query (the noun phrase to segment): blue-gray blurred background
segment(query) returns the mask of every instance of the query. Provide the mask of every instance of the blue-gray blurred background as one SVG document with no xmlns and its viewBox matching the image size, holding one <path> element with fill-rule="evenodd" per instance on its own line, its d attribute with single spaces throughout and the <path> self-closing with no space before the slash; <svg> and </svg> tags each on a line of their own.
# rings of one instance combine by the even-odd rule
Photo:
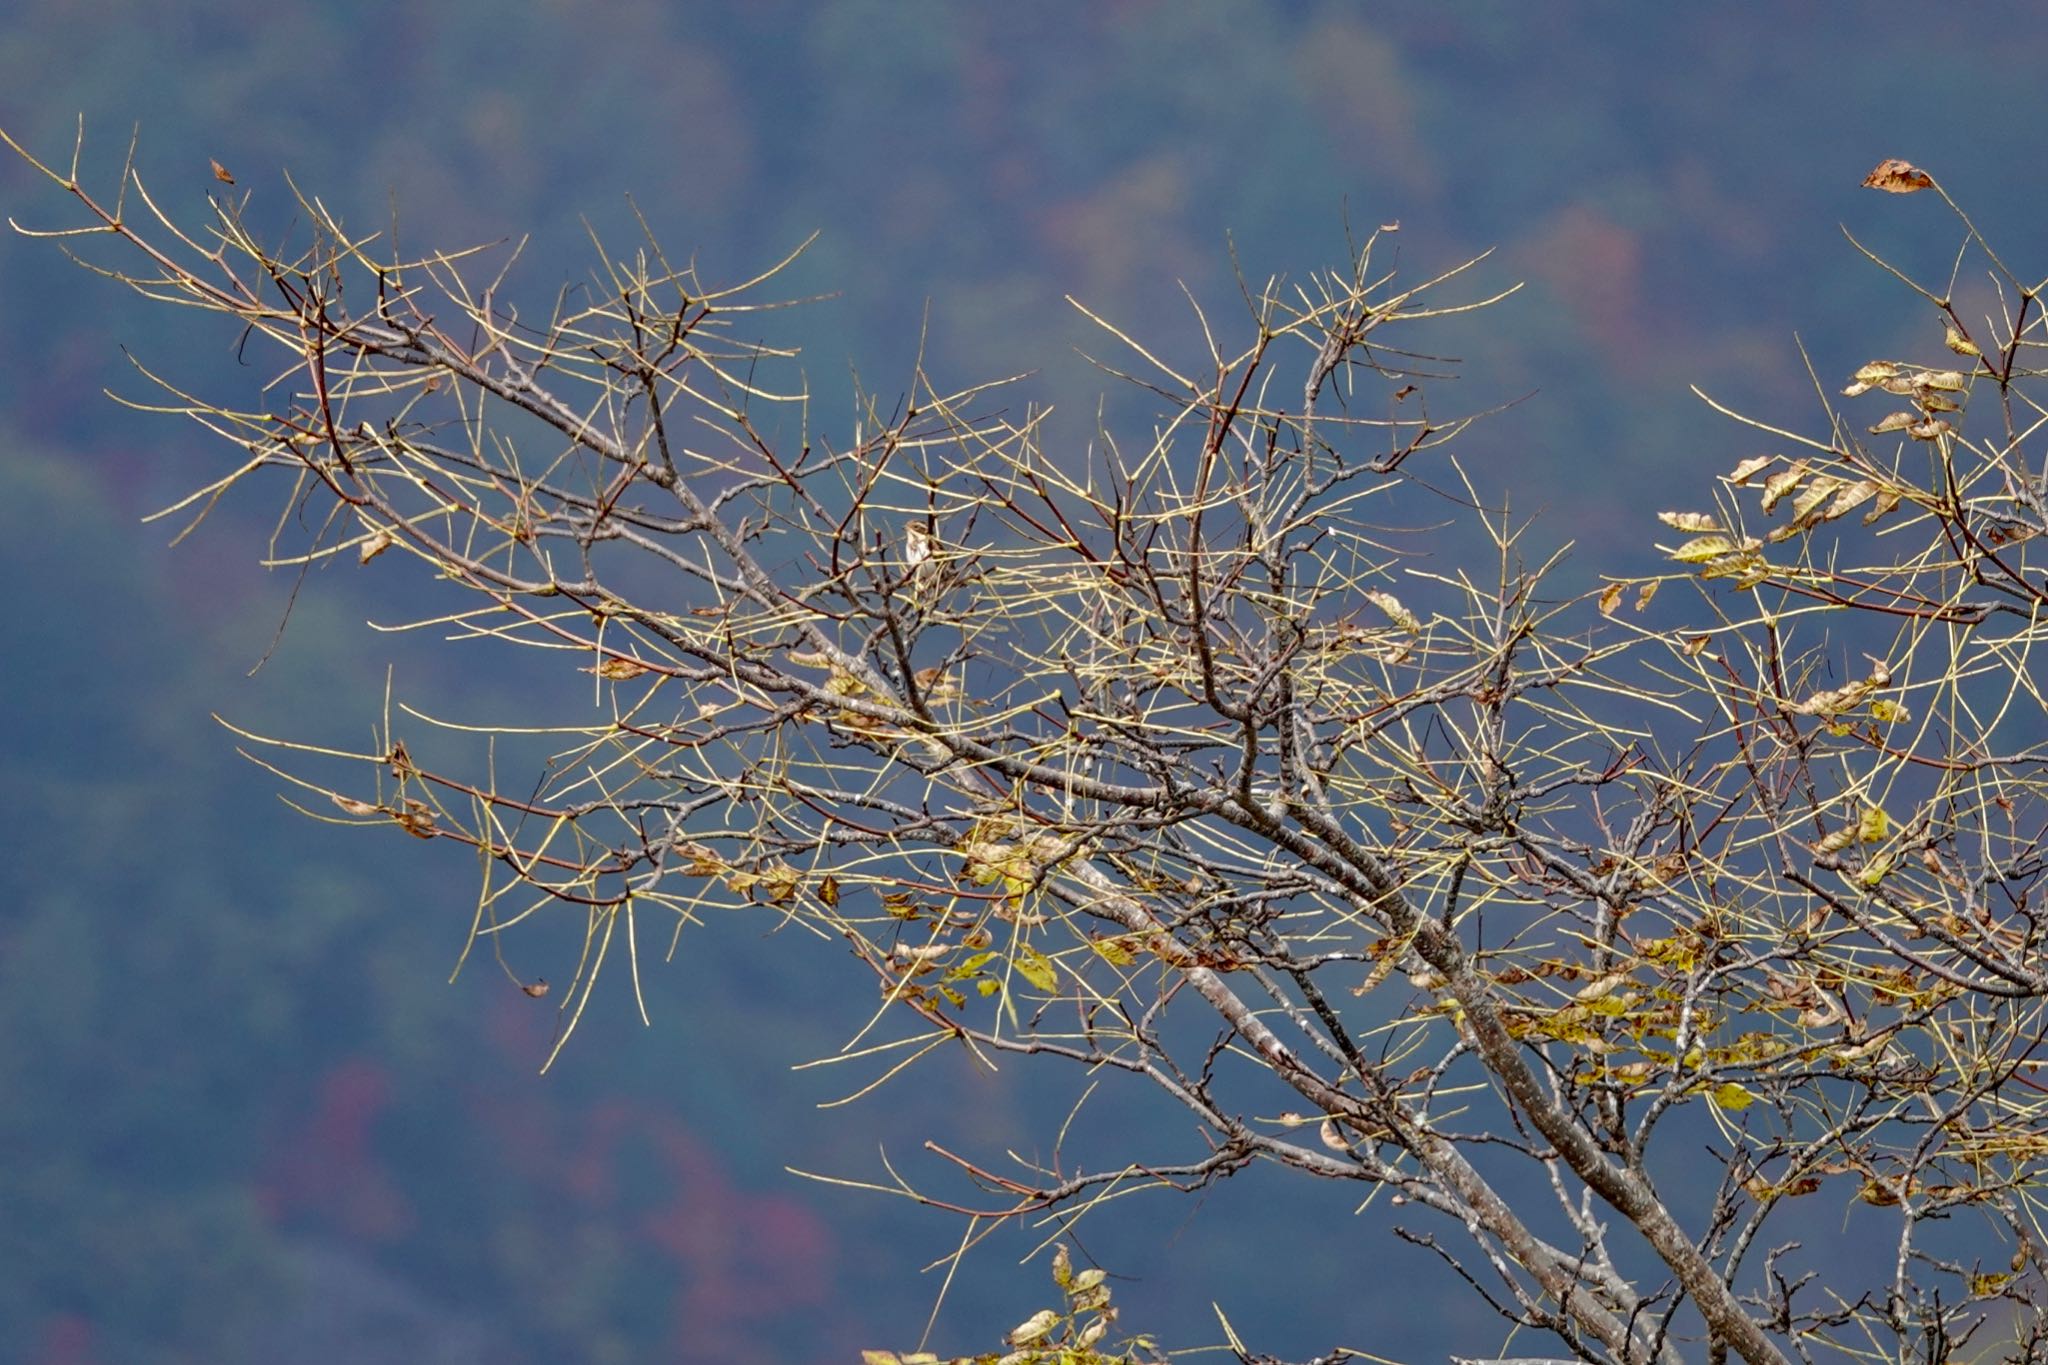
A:
<svg viewBox="0 0 2048 1365">
<path fill-rule="evenodd" d="M 1165 2 L 796 3 L 11 0 L 0 36 L 0 125 L 42 155 L 67 159 L 78 114 L 103 189 L 138 123 L 143 173 L 169 213 L 202 217 L 216 159 L 280 222 L 291 177 L 357 225 L 398 221 L 410 250 L 530 235 L 520 279 L 543 296 L 592 267 L 586 224 L 624 244 L 631 196 L 671 250 L 733 280 L 822 230 L 793 286 L 834 295 L 797 320 L 822 426 L 850 427 L 852 376 L 885 398 L 903 388 L 928 311 L 931 368 L 951 382 L 1035 370 L 1017 399 L 1059 403 L 1054 440 L 1085 441 L 1102 383 L 1067 293 L 1170 347 L 1193 337 L 1181 289 L 1228 299 L 1232 255 L 1253 278 L 1342 263 L 1346 231 L 1398 220 L 1400 266 L 1421 273 L 1496 247 L 1476 283 L 1530 287 L 1457 335 L 1474 405 L 1531 394 L 1457 446 L 1476 483 L 1541 518 L 1534 544 L 1576 541 L 1572 575 L 1640 566 L 1664 506 L 1755 447 L 1687 392 L 1692 384 L 1780 421 L 1812 416 L 1796 335 L 1830 383 L 1866 359 L 1939 340 L 1911 298 L 1855 256 L 1837 223 L 1938 278 L 1957 235 L 1936 204 L 1860 192 L 1861 174 L 1890 155 L 1931 167 L 2026 270 L 2037 268 L 2048 138 L 2048 12 L 2034 5 Z M 119 409 L 101 391 L 148 392 L 124 354 L 226 393 L 250 389 L 233 334 L 135 299 L 11 234 L 0 242 L 0 681 L 6 888 L 0 899 L 0 1362 L 828 1361 L 918 1341 L 960 1225 L 897 1200 L 800 1181 L 786 1166 L 876 1180 L 882 1156 L 929 1175 L 926 1135 L 983 1155 L 1048 1149 L 1073 1078 L 985 1077 L 943 1061 L 854 1106 L 817 1109 L 858 1082 L 792 1065 L 832 1052 L 866 1016 L 871 989 L 834 948 L 742 920 L 712 925 L 647 974 L 654 1027 L 640 1028 L 621 982 L 550 1075 L 538 1076 L 554 1017 L 487 966 L 447 983 L 470 918 L 474 870 L 439 846 L 339 832 L 290 814 L 209 713 L 255 728 L 367 743 L 387 671 L 427 710 L 503 720 L 566 703 L 560 681 L 366 626 L 403 615 L 401 558 L 309 578 L 265 667 L 294 579 L 255 567 L 283 490 L 238 495 L 181 548 L 139 518 L 223 467 L 202 431 Z M 1259 1348 L 1303 1356 L 1343 1343 L 1402 1360 L 1489 1349 L 1499 1332 L 1441 1267 L 1351 1211 L 1351 1193 L 1257 1170 L 1196 1200 L 1130 1201 L 1085 1225 L 1086 1249 L 1120 1273 L 1127 1324 L 1185 1346 L 1218 1339 L 1212 1302 Z M 1025 1235 L 996 1236 L 965 1261 L 931 1339 L 943 1351 L 981 1350 L 1048 1298 Z M 0 203 L 28 226 L 72 222 L 60 193 L 0 158 Z M 568 977 L 559 941 L 515 943 L 522 973 Z"/>
</svg>

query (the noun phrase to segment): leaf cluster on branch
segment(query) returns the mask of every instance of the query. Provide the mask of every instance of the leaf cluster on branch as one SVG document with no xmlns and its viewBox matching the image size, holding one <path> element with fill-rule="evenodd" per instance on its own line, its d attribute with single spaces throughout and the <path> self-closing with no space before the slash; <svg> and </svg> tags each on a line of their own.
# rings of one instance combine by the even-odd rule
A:
<svg viewBox="0 0 2048 1365">
<path fill-rule="evenodd" d="M 1445 450 L 1472 418 L 1440 410 L 1456 365 L 1426 350 L 1442 323 L 1506 296 L 1468 288 L 1476 260 L 1413 282 L 1385 266 L 1390 229 L 1371 234 L 1337 271 L 1246 286 L 1235 318 L 1197 313 L 1204 346 L 1174 359 L 1090 313 L 1160 418 L 1063 450 L 996 385 L 948 387 L 922 362 L 901 402 L 866 401 L 846 433 L 824 430 L 789 349 L 763 343 L 776 272 L 717 286 L 646 239 L 540 313 L 514 306 L 502 255 L 399 255 L 302 195 L 303 246 L 265 246 L 229 197 L 202 231 L 163 215 L 130 164 L 111 206 L 77 179 L 43 169 L 85 216 L 51 235 L 146 296 L 217 315 L 277 368 L 258 405 L 231 407 L 166 387 L 150 405 L 206 426 L 231 460 L 178 508 L 200 516 L 234 484 L 263 479 L 291 512 L 268 562 L 298 568 L 410 554 L 435 595 L 416 625 L 591 677 L 593 708 L 493 729 L 401 712 L 362 753 L 249 734 L 253 752 L 328 817 L 467 847 L 486 873 L 471 936 L 495 947 L 532 916 L 572 916 L 585 944 L 560 999 L 565 1042 L 603 978 L 640 990 L 643 951 L 724 910 L 770 917 L 843 945 L 875 994 L 874 1020 L 835 1060 L 880 1085 L 936 1049 L 1032 1057 L 1165 1096 L 1185 1122 L 1134 1134 L 1111 1166 L 936 1153 L 935 1181 L 877 1186 L 991 1228 L 1018 1219 L 1057 1230 L 1140 1188 L 1198 1189 L 1262 1161 L 1398 1209 L 1399 1236 L 1439 1257 L 1508 1326 L 1591 1362 L 1942 1360 L 1964 1350 L 2036 1359 L 2043 1345 L 2043 849 L 2044 476 L 2025 453 L 2047 414 L 2036 395 L 2041 289 L 2011 272 L 1957 208 L 1963 246 L 1944 284 L 1915 283 L 1940 357 L 1875 359 L 1822 401 L 1817 435 L 1747 423 L 1771 444 L 1670 513 L 1672 573 L 1566 598 Z M 1800 1243 L 1854 1207 L 1888 1226 L 1884 1272 L 1829 1266 Z M 1876 187 L 1947 195 L 1923 170 L 1887 162 Z M 1983 279 L 1990 316 L 1970 317 L 1956 294 Z M 539 781 L 503 758 L 543 743 Z"/>
</svg>

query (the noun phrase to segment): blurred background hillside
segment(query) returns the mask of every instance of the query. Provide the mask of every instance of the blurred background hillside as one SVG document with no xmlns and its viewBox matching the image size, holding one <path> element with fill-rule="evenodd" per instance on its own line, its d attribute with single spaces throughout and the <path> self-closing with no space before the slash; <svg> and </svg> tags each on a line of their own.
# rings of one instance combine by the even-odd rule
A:
<svg viewBox="0 0 2048 1365">
<path fill-rule="evenodd" d="M 1090 338 L 1067 293 L 1182 357 L 1197 338 L 1181 288 L 1227 308 L 1233 255 L 1254 280 L 1341 263 L 1347 230 L 1398 221 L 1399 266 L 1421 276 L 1493 247 L 1473 289 L 1529 287 L 1455 336 L 1473 408 L 1528 395 L 1456 447 L 1478 485 L 1541 517 L 1534 544 L 1575 543 L 1574 582 L 1646 563 L 1654 510 L 1752 451 L 1753 440 L 1688 394 L 1690 384 L 1786 424 L 1814 415 L 1800 341 L 1829 385 L 1875 354 L 1925 352 L 1940 333 L 1835 227 L 1938 278 L 1956 237 L 1939 205 L 1858 191 L 1861 174 L 1889 155 L 1929 166 L 2028 272 L 2047 195 L 2023 168 L 2048 160 L 2048 10 L 2021 4 L 1823 6 L 1059 0 L 999 6 L 887 0 L 569 3 L 12 0 L 0 39 L 0 126 L 45 158 L 66 159 L 79 113 L 104 188 L 138 123 L 143 174 L 169 213 L 200 219 L 217 159 L 281 226 L 292 181 L 362 228 L 392 221 L 412 251 L 527 236 L 519 280 L 539 298 L 591 273 L 591 232 L 623 249 L 639 213 L 712 280 L 743 278 L 819 230 L 790 291 L 831 295 L 782 326 L 802 338 L 820 426 L 850 428 L 853 386 L 900 392 L 920 339 L 941 382 L 1034 372 L 1013 400 L 1057 404 L 1053 442 L 1086 441 L 1105 382 L 1074 350 Z M 345 835 L 290 814 L 212 720 L 361 743 L 393 666 L 401 695 L 438 714 L 507 717 L 588 694 L 366 625 L 400 618 L 410 564 L 313 574 L 261 671 L 295 584 L 257 569 L 277 489 L 240 495 L 179 549 L 137 519 L 222 468 L 203 432 L 118 408 L 101 391 L 147 396 L 125 352 L 216 393 L 258 385 L 227 335 L 72 269 L 51 244 L 0 236 L 0 552 L 10 604 L 1 667 L 7 894 L 0 896 L 0 1365 L 226 1362 L 827 1361 L 918 1340 L 959 1225 L 886 1198 L 799 1181 L 785 1167 L 881 1179 L 878 1151 L 915 1168 L 927 1135 L 986 1151 L 1045 1149 L 1071 1092 L 1027 1077 L 934 1068 L 849 1108 L 817 1110 L 853 1083 L 793 1066 L 836 1049 L 870 1008 L 833 948 L 738 921 L 686 935 L 675 962 L 649 971 L 651 1031 L 613 990 L 552 1074 L 538 1077 L 555 1016 L 487 966 L 447 982 L 470 919 L 472 870 L 438 846 Z M 1124 1275 L 1125 1324 L 1186 1345 L 1215 1338 L 1213 1301 L 1261 1348 L 1307 1356 L 1341 1342 L 1403 1360 L 1498 1344 L 1455 1280 L 1315 1187 L 1256 1170 L 1194 1203 L 1132 1202 L 1092 1223 L 1087 1248 Z M 969 1257 L 938 1321 L 935 1349 L 980 1350 L 1045 1299 L 1017 1235 Z M 0 205 L 26 226 L 70 223 L 61 194 L 4 157 Z M 574 940 L 522 939 L 521 971 L 567 978 Z"/>
</svg>

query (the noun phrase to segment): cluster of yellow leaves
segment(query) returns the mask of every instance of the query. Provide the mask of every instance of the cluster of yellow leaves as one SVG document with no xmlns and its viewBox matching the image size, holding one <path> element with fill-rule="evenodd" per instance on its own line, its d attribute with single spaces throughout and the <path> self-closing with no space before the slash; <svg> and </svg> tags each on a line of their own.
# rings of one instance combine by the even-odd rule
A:
<svg viewBox="0 0 2048 1365">
<path fill-rule="evenodd" d="M 1860 368 L 1842 393 L 1849 398 L 1875 390 L 1910 399 L 1914 409 L 1892 413 L 1868 429 L 1873 435 L 1902 431 L 1916 440 L 1932 441 L 1950 433 L 1953 428 L 1942 414 L 1959 411 L 1963 403 L 1953 395 L 1965 392 L 1969 381 L 1960 371 L 1916 369 L 1887 361 L 1874 361 Z M 1974 354 L 1976 347 L 1951 328 L 1946 342 L 1958 354 Z"/>
<path fill-rule="evenodd" d="M 947 1358 L 928 1352 L 899 1353 L 883 1350 L 863 1350 L 862 1365 L 1129 1365 L 1138 1351 L 1152 1352 L 1157 1347 L 1146 1337 L 1131 1339 L 1127 1353 L 1109 1354 L 1098 1349 L 1118 1318 L 1118 1311 L 1112 1304 L 1107 1272 L 1099 1267 L 1075 1271 L 1065 1244 L 1056 1244 L 1051 1270 L 1064 1301 L 1061 1307 L 1040 1309 L 1004 1335 L 1007 1352 Z"/>
</svg>

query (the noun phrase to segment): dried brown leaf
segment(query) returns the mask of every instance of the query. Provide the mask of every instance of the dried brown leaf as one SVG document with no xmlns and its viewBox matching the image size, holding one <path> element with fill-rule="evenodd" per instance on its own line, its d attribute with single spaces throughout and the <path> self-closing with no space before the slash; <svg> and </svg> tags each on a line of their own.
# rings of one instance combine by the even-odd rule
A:
<svg viewBox="0 0 2048 1365">
<path fill-rule="evenodd" d="M 1737 485 L 1743 485 L 1756 474 L 1769 467 L 1778 457 L 1771 455 L 1760 455 L 1746 458 L 1738 463 L 1727 477 L 1729 481 Z"/>
<path fill-rule="evenodd" d="M 1910 193 L 1932 188 L 1934 183 L 1931 175 L 1902 159 L 1892 158 L 1879 163 L 1861 182 L 1863 187 L 1899 194 Z"/>
</svg>

